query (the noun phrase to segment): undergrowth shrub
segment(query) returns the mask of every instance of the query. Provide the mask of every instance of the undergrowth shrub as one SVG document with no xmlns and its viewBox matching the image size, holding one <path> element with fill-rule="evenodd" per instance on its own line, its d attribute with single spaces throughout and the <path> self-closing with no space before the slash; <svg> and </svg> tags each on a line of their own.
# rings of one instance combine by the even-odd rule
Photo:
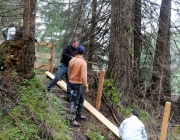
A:
<svg viewBox="0 0 180 140">
<path fill-rule="evenodd" d="M 105 80 L 104 81 L 104 86 L 103 87 L 106 94 L 109 100 L 113 101 L 114 103 L 118 103 L 120 99 L 119 100 L 118 94 L 114 85 L 113 80 L 114 79 L 107 79 Z"/>
</svg>

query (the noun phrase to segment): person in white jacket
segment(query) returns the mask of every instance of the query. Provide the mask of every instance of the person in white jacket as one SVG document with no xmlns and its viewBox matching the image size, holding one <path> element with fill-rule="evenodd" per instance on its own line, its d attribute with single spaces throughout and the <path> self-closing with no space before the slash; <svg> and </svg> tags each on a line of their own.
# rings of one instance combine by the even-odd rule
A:
<svg viewBox="0 0 180 140">
<path fill-rule="evenodd" d="M 15 29 L 13 22 L 12 24 L 11 22 L 10 27 L 8 30 L 7 36 L 7 40 L 11 40 L 14 39 L 16 31 L 16 27 Z"/>
<path fill-rule="evenodd" d="M 137 110 L 132 110 L 132 111 L 129 118 L 125 119 L 121 124 L 119 128 L 119 134 L 122 140 L 148 140 L 147 134 L 146 133 L 144 124 L 138 119 L 139 113 Z"/>
</svg>

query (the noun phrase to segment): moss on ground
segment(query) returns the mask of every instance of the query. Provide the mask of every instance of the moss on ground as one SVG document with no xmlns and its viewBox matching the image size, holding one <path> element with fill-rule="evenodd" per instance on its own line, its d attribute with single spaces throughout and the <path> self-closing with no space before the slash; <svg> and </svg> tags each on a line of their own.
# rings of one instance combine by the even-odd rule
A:
<svg viewBox="0 0 180 140">
<path fill-rule="evenodd" d="M 4 106 L 5 109 L 2 108 L 0 112 L 1 121 L 0 122 L 0 140 L 10 140 L 14 139 L 23 140 L 35 139 L 52 140 L 50 139 L 57 140 L 69 140 L 71 139 L 67 132 L 69 128 L 68 121 L 67 123 L 61 114 L 63 113 L 60 111 L 61 105 L 61 101 L 56 97 L 46 92 L 44 87 L 42 83 L 38 77 L 35 77 L 29 80 L 25 79 L 17 83 L 13 83 L 10 85 L 14 86 L 18 86 L 19 92 L 20 93 L 14 93 L 18 95 L 14 105 L 9 104 L 9 105 Z M 11 97 L 7 97 L 5 98 L 9 98 Z"/>
</svg>

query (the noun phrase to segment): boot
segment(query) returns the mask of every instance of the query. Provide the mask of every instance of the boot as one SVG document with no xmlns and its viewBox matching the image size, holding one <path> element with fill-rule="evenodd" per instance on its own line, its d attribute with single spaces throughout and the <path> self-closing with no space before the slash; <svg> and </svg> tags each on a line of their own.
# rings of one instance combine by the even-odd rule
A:
<svg viewBox="0 0 180 140">
<path fill-rule="evenodd" d="M 50 92 L 51 92 L 51 87 L 48 85 L 46 88 L 47 91 Z"/>
<path fill-rule="evenodd" d="M 79 120 L 86 120 L 86 116 L 81 115 L 83 114 L 79 114 L 75 117 Z"/>
<path fill-rule="evenodd" d="M 78 122 L 74 120 L 74 121 L 71 122 L 71 125 L 77 127 L 81 126 L 80 125 L 80 123 L 78 123 Z"/>
</svg>

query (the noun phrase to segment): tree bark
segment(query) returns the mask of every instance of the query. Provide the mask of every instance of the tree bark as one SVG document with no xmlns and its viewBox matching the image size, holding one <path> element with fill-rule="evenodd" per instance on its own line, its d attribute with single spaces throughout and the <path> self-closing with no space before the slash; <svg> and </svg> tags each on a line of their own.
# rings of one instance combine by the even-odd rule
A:
<svg viewBox="0 0 180 140">
<path fill-rule="evenodd" d="M 132 78 L 131 74 L 132 68 L 132 59 L 133 47 L 132 49 L 133 43 L 133 16 L 132 12 L 133 6 L 133 0 L 128 1 L 124 0 L 113 0 L 115 1 L 111 1 L 112 15 L 111 21 L 113 22 L 111 23 L 110 46 L 109 60 L 108 69 L 108 75 L 107 73 L 108 78 L 112 78 L 114 80 L 114 84 L 120 96 L 122 96 L 122 103 L 127 103 L 125 102 L 129 99 L 128 97 L 130 93 L 132 85 Z"/>
<path fill-rule="evenodd" d="M 29 74 L 31 73 L 33 68 L 34 68 L 35 54 L 35 42 L 34 44 L 35 36 L 35 23 L 36 9 L 36 5 L 37 1 L 35 0 L 24 0 L 23 3 L 24 1 L 23 14 L 23 24 L 24 30 L 23 37 L 24 39 L 28 39 L 29 40 L 28 43 L 28 48 L 27 48 L 25 53 L 26 57 L 26 69 L 25 73 Z"/>
<path fill-rule="evenodd" d="M 171 89 L 170 82 L 170 66 L 171 62 L 170 49 L 170 25 L 171 5 L 171 0 L 162 0 L 162 2 L 160 12 L 159 23 L 159 27 L 156 45 L 154 61 L 153 67 L 152 84 L 151 88 L 153 93 L 154 93 L 153 100 L 158 101 L 158 103 L 163 103 L 170 100 Z M 166 94 L 167 97 L 169 96 L 169 98 L 165 98 L 164 98 Z"/>
<path fill-rule="evenodd" d="M 135 0 L 134 9 L 135 18 L 134 21 L 134 53 L 133 74 L 133 85 L 134 89 L 137 89 L 141 87 L 139 87 L 139 83 L 140 67 L 140 60 L 141 50 L 140 52 L 141 46 L 141 0 Z"/>
<path fill-rule="evenodd" d="M 89 46 L 88 55 L 88 61 L 91 62 L 93 61 L 93 54 L 94 48 L 95 44 L 94 46 L 95 40 L 95 35 L 94 31 L 95 33 L 96 21 L 96 14 L 97 0 L 93 0 L 92 5 L 92 16 L 91 23 L 90 38 Z M 88 63 L 88 68 L 92 69 L 92 63 Z"/>
</svg>

